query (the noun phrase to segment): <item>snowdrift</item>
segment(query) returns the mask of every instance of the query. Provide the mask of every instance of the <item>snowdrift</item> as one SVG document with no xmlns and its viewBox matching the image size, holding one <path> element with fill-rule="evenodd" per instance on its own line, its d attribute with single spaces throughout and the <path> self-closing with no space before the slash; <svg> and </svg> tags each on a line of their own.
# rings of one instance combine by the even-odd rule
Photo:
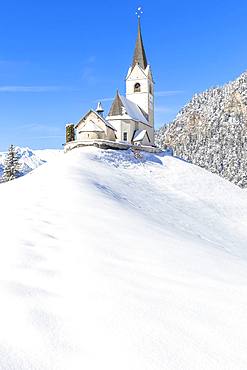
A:
<svg viewBox="0 0 247 370">
<path fill-rule="evenodd" d="M 132 152 L 101 151 L 94 148 L 83 148 L 57 157 L 24 177 L 0 186 L 1 213 L 0 284 L 1 303 L 0 310 L 0 369 L 9 370 L 83 370 L 151 370 L 246 369 L 247 313 L 247 192 L 202 169 L 172 157 L 143 154 L 143 158 L 135 159 Z"/>
</svg>

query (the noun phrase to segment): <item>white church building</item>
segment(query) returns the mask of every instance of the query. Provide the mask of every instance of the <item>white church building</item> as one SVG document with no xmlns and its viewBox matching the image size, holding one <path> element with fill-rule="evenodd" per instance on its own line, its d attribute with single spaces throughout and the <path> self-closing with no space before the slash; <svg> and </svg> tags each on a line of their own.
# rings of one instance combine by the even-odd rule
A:
<svg viewBox="0 0 247 370">
<path fill-rule="evenodd" d="M 124 148 L 129 145 L 148 147 L 154 147 L 154 83 L 151 68 L 148 63 L 144 47 L 141 30 L 140 18 L 138 18 L 138 30 L 134 53 L 133 60 L 126 77 L 126 96 L 120 95 L 118 91 L 107 116 L 105 118 L 102 103 L 98 103 L 96 110 L 90 109 L 80 120 L 77 124 L 68 124 L 66 127 L 66 139 L 65 150 L 71 149 L 77 146 L 101 144 L 105 147 L 112 147 Z"/>
</svg>

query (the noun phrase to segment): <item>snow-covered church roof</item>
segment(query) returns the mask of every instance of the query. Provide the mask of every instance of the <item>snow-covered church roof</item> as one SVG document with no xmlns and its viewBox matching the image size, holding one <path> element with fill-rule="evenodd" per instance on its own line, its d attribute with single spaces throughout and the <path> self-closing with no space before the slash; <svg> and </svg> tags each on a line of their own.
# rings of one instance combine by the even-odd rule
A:
<svg viewBox="0 0 247 370">
<path fill-rule="evenodd" d="M 149 141 L 150 141 L 149 138 L 147 131 L 148 130 L 143 130 L 139 129 L 137 130 L 136 130 L 133 137 L 133 141 L 136 142 L 141 142 L 144 138 L 146 134 L 147 136 Z"/>
<path fill-rule="evenodd" d="M 109 113 L 107 119 L 109 119 L 113 117 L 116 118 L 127 119 L 131 119 L 149 125 L 149 123 L 143 112 L 139 106 L 125 97 L 121 95 L 117 92 L 116 96 L 114 100 Z"/>
</svg>

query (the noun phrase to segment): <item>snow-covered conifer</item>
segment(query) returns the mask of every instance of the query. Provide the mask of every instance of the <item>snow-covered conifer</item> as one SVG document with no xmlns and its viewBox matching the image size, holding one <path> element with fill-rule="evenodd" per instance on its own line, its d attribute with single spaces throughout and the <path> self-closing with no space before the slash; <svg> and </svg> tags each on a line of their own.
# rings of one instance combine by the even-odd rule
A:
<svg viewBox="0 0 247 370">
<path fill-rule="evenodd" d="M 3 181 L 5 182 L 10 181 L 16 178 L 20 175 L 20 171 L 19 173 L 20 168 L 18 156 L 15 148 L 14 145 L 10 145 L 9 149 L 8 150 L 4 165 Z"/>
</svg>

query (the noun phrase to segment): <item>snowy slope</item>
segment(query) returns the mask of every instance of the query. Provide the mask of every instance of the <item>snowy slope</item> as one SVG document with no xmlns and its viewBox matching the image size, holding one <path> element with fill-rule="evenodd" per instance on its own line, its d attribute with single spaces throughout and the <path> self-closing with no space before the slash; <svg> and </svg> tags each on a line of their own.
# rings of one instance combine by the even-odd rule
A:
<svg viewBox="0 0 247 370">
<path fill-rule="evenodd" d="M 247 368 L 246 344 L 247 340 L 247 193 L 219 177 L 197 167 L 171 157 L 144 155 L 143 160 L 135 160 L 131 152 L 100 151 L 94 148 L 84 148 L 60 156 L 24 177 L 0 186 L 1 215 L 0 284 L 1 299 L 0 314 L 0 369 L 9 370 L 73 370 L 127 370 L 196 370 L 201 369 L 238 370 Z"/>
<path fill-rule="evenodd" d="M 42 149 L 40 150 L 33 150 L 34 154 L 40 158 L 44 161 L 47 162 L 57 158 L 59 156 L 63 154 L 63 150 L 55 149 Z"/>
</svg>

